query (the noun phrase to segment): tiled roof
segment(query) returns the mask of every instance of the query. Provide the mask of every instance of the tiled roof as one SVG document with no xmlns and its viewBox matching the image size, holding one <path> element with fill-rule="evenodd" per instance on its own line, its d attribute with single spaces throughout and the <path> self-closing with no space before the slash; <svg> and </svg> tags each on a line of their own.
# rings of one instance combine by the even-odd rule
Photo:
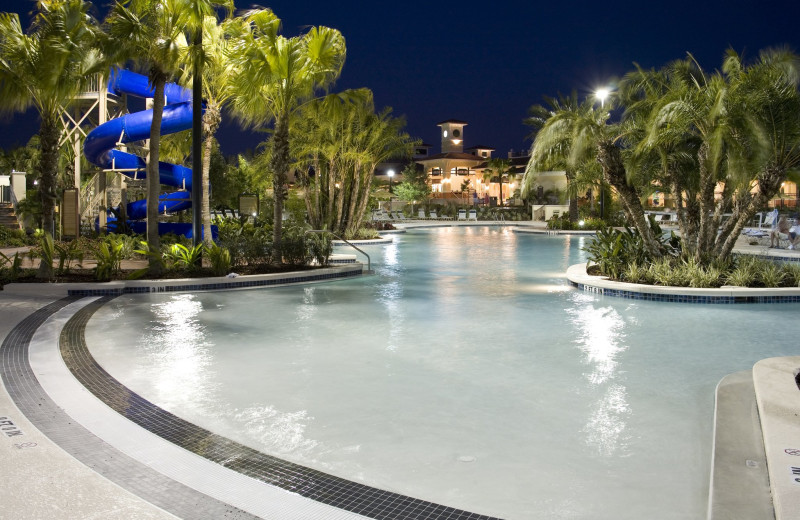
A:
<svg viewBox="0 0 800 520">
<path fill-rule="evenodd" d="M 454 119 L 449 119 L 436 124 L 438 126 L 449 123 L 466 125 L 469 124 L 465 121 L 458 120 Z"/>
</svg>

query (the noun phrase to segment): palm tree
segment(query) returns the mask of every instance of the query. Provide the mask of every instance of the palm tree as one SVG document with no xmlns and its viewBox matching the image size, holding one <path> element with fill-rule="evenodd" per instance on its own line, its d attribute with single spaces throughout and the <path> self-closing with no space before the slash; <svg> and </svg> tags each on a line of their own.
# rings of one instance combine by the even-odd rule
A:
<svg viewBox="0 0 800 520">
<path fill-rule="evenodd" d="M 160 157 L 162 115 L 165 104 L 165 86 L 168 81 L 177 77 L 180 72 L 187 43 L 185 34 L 189 19 L 188 15 L 191 2 L 187 0 L 127 0 L 115 4 L 106 21 L 110 38 L 109 47 L 117 49 L 113 56 L 117 62 L 132 60 L 147 71 L 149 81 L 154 89 L 149 149 L 146 174 L 147 184 L 147 242 L 152 252 L 160 249 L 160 239 L 158 231 L 158 207 L 160 191 L 159 161 Z M 162 266 L 155 255 L 150 256 L 148 273 L 153 276 L 161 276 Z"/>
<path fill-rule="evenodd" d="M 326 226 L 337 233 L 353 236 L 363 223 L 376 166 L 389 158 L 408 157 L 415 143 L 402 129 L 406 121 L 391 116 L 391 108 L 375 114 L 371 90 L 359 89 L 319 98 L 305 105 L 292 120 L 290 131 L 292 156 L 297 161 L 293 164 L 299 172 L 314 171 L 314 178 L 302 177 L 307 210 L 312 224 L 316 227 Z"/>
<path fill-rule="evenodd" d="M 231 96 L 228 80 L 231 67 L 229 59 L 230 45 L 229 33 L 238 23 L 228 19 L 220 24 L 215 16 L 205 16 L 202 20 L 202 54 L 198 57 L 202 72 L 202 83 L 203 99 L 205 107 L 202 122 L 203 144 L 202 175 L 202 195 L 201 210 L 204 242 L 210 246 L 213 242 L 211 227 L 209 180 L 212 153 L 214 147 L 215 135 L 222 121 L 222 109 Z M 195 75 L 195 69 L 186 68 L 185 73 Z M 232 2 L 226 2 L 226 7 L 232 11 Z M 196 52 L 194 47 L 190 47 L 191 52 Z"/>
<path fill-rule="evenodd" d="M 764 51 L 756 63 L 746 66 L 735 52 L 729 50 L 721 70 L 710 75 L 704 73 L 692 56 L 670 64 L 661 71 L 637 72 L 629 76 L 628 113 L 635 117 L 644 114 L 645 134 L 638 143 L 634 143 L 635 156 L 655 155 L 662 159 L 662 183 L 671 186 L 680 210 L 686 205 L 681 230 L 685 251 L 699 259 L 728 256 L 744 224 L 779 191 L 780 185 L 800 164 L 800 97 L 797 90 L 798 67 L 796 54 L 784 51 Z M 715 195 L 715 188 L 721 184 L 725 187 L 719 201 Z M 732 218 L 722 222 L 723 213 L 732 212 Z"/>
<path fill-rule="evenodd" d="M 510 160 L 498 158 L 493 158 L 488 161 L 487 167 L 483 171 L 484 178 L 490 182 L 492 178 L 497 177 L 498 179 L 500 189 L 499 194 L 499 206 L 503 206 L 503 176 L 510 174 L 511 169 Z"/>
<path fill-rule="evenodd" d="M 257 127 L 273 122 L 271 145 L 272 151 L 270 168 L 274 176 L 274 203 L 273 245 L 276 251 L 280 251 L 283 206 L 290 163 L 289 146 L 289 131 L 290 117 L 301 103 L 312 98 L 318 90 L 328 88 L 341 73 L 346 54 L 344 38 L 339 31 L 325 27 L 313 27 L 305 35 L 288 38 L 278 35 L 280 21 L 270 9 L 256 9 L 246 13 L 241 32 L 236 36 L 232 49 L 233 69 L 231 75 L 231 86 L 234 96 L 230 105 L 238 118 L 248 126 Z"/>
<path fill-rule="evenodd" d="M 581 117 L 581 113 L 587 113 L 594 110 L 588 100 L 582 105 L 578 102 L 577 94 L 574 90 L 569 97 L 560 96 L 556 98 L 545 97 L 546 105 L 534 105 L 529 110 L 529 117 L 525 119 L 526 124 L 533 127 L 534 142 L 531 151 L 531 158 L 528 163 L 523 178 L 523 186 L 522 193 L 524 197 L 531 191 L 538 172 L 564 169 L 567 182 L 567 191 L 569 199 L 569 215 L 571 223 L 579 220 L 578 207 L 578 194 L 581 189 L 585 189 L 587 180 L 586 176 L 581 176 L 582 183 L 576 183 L 579 172 L 594 172 L 589 164 L 595 161 L 594 150 L 590 148 L 579 153 L 572 146 L 573 133 L 564 130 L 575 122 L 576 118 Z"/>
<path fill-rule="evenodd" d="M 94 74 L 105 69 L 104 61 L 97 45 L 99 30 L 94 19 L 88 12 L 91 4 L 80 0 L 40 0 L 36 2 L 37 12 L 28 35 L 24 33 L 17 13 L 0 13 L 0 109 L 7 111 L 22 111 L 34 106 L 41 118 L 39 135 L 41 144 L 39 189 L 42 201 L 44 231 L 50 233 L 54 232 L 54 208 L 57 200 L 56 185 L 58 170 L 60 126 L 59 115 L 62 106 L 69 104 L 74 97 L 86 87 Z M 49 278 L 53 267 L 41 263 L 38 276 Z"/>
<path fill-rule="evenodd" d="M 569 165 L 575 168 L 594 159 L 598 162 L 602 169 L 604 182 L 611 186 L 616 192 L 629 221 L 637 230 L 642 238 L 646 248 L 651 256 L 660 257 L 665 249 L 654 235 L 645 216 L 641 201 L 641 188 L 635 185 L 629 175 L 623 155 L 623 149 L 625 134 L 623 126 L 608 124 L 610 103 L 598 110 L 588 101 L 581 103 L 563 100 L 559 102 L 560 110 L 556 111 L 542 125 L 536 135 L 532 148 L 532 158 L 525 172 L 529 178 L 526 182 L 527 187 L 531 185 L 530 176 L 535 173 L 538 164 L 558 164 Z"/>
</svg>

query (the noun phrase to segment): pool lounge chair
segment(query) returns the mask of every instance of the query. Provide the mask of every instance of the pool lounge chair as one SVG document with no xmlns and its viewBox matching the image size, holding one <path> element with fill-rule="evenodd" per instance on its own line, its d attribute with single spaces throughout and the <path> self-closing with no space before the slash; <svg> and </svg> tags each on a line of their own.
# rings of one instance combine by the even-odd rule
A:
<svg viewBox="0 0 800 520">
<path fill-rule="evenodd" d="M 477 210 L 473 209 L 470 209 L 468 213 L 468 220 L 478 221 L 477 214 Z"/>
<path fill-rule="evenodd" d="M 417 218 L 421 220 L 427 220 L 428 218 L 425 214 L 425 210 L 423 209 L 419 209 L 418 212 L 418 216 Z"/>
<path fill-rule="evenodd" d="M 429 213 L 429 218 L 433 220 L 438 220 L 439 218 L 436 210 L 431 210 Z"/>
<path fill-rule="evenodd" d="M 467 213 L 465 209 L 459 209 L 458 212 L 457 220 L 461 221 L 463 220 L 467 220 Z"/>
</svg>

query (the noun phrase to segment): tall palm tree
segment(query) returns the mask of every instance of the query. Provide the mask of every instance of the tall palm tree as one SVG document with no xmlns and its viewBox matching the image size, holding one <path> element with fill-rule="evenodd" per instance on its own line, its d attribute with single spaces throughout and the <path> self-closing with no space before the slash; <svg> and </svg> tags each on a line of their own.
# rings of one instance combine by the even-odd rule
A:
<svg viewBox="0 0 800 520">
<path fill-rule="evenodd" d="M 197 51 L 192 45 L 188 49 L 192 63 L 198 63 L 202 68 L 202 85 L 204 108 L 202 123 L 203 142 L 202 173 L 202 192 L 201 211 L 204 242 L 209 246 L 214 242 L 211 231 L 210 188 L 209 174 L 216 133 L 222 121 L 222 109 L 232 95 L 228 80 L 232 65 L 229 59 L 231 37 L 230 32 L 238 26 L 238 21 L 228 20 L 218 23 L 217 16 L 202 16 L 202 44 L 200 56 L 196 56 Z M 184 68 L 186 81 L 197 72 L 192 68 Z M 225 6 L 230 13 L 234 5 L 229 0 Z"/>
<path fill-rule="evenodd" d="M 149 149 L 146 174 L 147 188 L 147 241 L 151 251 L 159 251 L 160 239 L 158 231 L 158 207 L 160 192 L 160 180 L 159 167 L 162 117 L 165 104 L 165 87 L 167 82 L 178 77 L 187 45 L 186 34 L 191 4 L 190 0 L 125 0 L 115 3 L 106 20 L 110 37 L 109 48 L 117 49 L 112 55 L 117 62 L 132 61 L 147 71 L 148 79 L 154 90 Z M 149 262 L 149 275 L 160 276 L 163 268 L 156 255 L 151 255 Z"/>
<path fill-rule="evenodd" d="M 271 145 L 272 151 L 270 168 L 274 176 L 274 211 L 273 238 L 275 250 L 279 252 L 282 232 L 282 214 L 290 163 L 289 146 L 289 124 L 292 113 L 304 102 L 312 98 L 317 91 L 328 88 L 341 73 L 346 54 L 345 40 L 339 31 L 325 27 L 313 27 L 305 35 L 288 38 L 279 35 L 280 21 L 270 9 L 256 9 L 245 14 L 243 30 L 237 35 L 231 54 L 234 65 L 231 77 L 231 85 L 234 95 L 231 104 L 233 110 L 240 120 L 252 127 L 261 127 L 273 121 Z"/>
<path fill-rule="evenodd" d="M 97 45 L 99 30 L 94 18 L 89 14 L 90 4 L 81 0 L 39 0 L 36 4 L 37 11 L 28 34 L 23 32 L 18 15 L 14 13 L 0 13 L 0 109 L 8 111 L 22 111 L 34 106 L 41 118 L 39 135 L 41 144 L 39 188 L 42 200 L 44 230 L 51 234 L 54 229 L 54 208 L 57 200 L 56 187 L 58 167 L 60 127 L 59 116 L 61 107 L 69 104 L 74 97 L 86 87 L 94 74 L 105 69 L 104 58 Z M 53 267 L 42 263 L 39 269 L 39 276 L 49 278 Z"/>
<path fill-rule="evenodd" d="M 124 0 L 114 5 L 106 21 L 109 29 L 109 53 L 118 63 L 130 60 L 147 70 L 148 78 L 154 90 L 149 153 L 147 161 L 147 240 L 151 250 L 158 251 L 160 242 L 158 231 L 158 199 L 160 192 L 159 164 L 161 137 L 161 126 L 165 101 L 165 87 L 168 81 L 178 79 L 183 68 L 187 67 L 187 35 L 193 35 L 202 25 L 205 17 L 214 15 L 214 6 L 231 3 L 208 0 Z M 156 276 L 161 275 L 162 265 L 153 254 L 149 262 L 149 274 Z"/>
</svg>

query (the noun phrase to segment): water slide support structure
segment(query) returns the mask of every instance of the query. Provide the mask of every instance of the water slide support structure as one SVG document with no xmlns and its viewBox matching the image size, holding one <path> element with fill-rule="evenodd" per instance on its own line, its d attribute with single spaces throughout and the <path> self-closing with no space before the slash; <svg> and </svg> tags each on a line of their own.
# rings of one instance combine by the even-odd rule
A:
<svg viewBox="0 0 800 520">
<path fill-rule="evenodd" d="M 144 159 L 136 155 L 122 151 L 116 148 L 125 144 L 149 139 L 153 113 L 151 109 L 128 114 L 111 120 L 98 126 L 89 133 L 84 143 L 84 154 L 91 163 L 105 170 L 110 170 L 135 179 L 146 178 L 146 163 Z M 159 161 L 159 180 L 161 184 L 182 188 L 177 191 L 160 195 L 158 207 L 159 214 L 181 211 L 191 207 L 193 180 L 192 170 L 182 166 Z M 165 86 L 165 105 L 162 117 L 161 133 L 165 135 L 189 129 L 192 125 L 192 92 L 176 84 L 170 83 Z M 147 76 L 116 68 L 111 70 L 107 86 L 108 92 L 118 95 L 124 94 L 147 99 L 152 98 L 154 90 L 150 85 Z M 146 233 L 146 199 L 127 203 L 126 212 L 128 225 L 137 233 Z M 172 232 L 190 237 L 194 236 L 191 223 L 168 223 L 160 222 L 159 234 Z M 115 217 L 108 216 L 108 229 L 116 229 Z"/>
</svg>

